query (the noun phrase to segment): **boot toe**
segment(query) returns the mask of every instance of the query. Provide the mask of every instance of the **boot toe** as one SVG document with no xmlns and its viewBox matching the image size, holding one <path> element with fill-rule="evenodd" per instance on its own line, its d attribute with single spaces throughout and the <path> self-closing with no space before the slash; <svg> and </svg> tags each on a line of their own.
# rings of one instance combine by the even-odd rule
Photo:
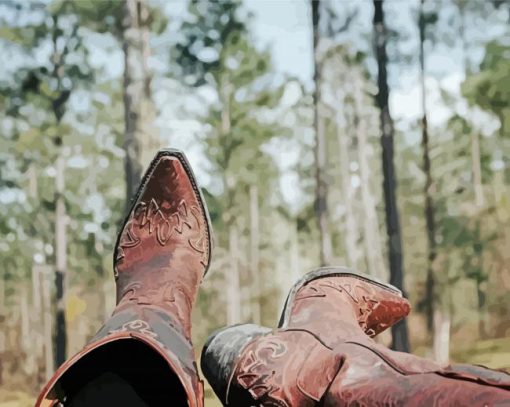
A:
<svg viewBox="0 0 510 407">
<path fill-rule="evenodd" d="M 229 381 L 232 375 L 236 360 L 239 358 L 243 348 L 256 338 L 271 332 L 271 329 L 252 324 L 242 324 L 220 329 L 213 333 L 208 339 L 203 349 L 201 357 L 201 367 L 204 375 L 216 394 L 222 402 L 226 402 L 227 390 Z"/>
</svg>

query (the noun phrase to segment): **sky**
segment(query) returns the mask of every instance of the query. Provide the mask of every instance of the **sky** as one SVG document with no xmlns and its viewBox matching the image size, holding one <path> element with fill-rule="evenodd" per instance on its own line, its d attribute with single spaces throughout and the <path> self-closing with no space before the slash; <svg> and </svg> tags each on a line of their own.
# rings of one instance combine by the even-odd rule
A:
<svg viewBox="0 0 510 407">
<path fill-rule="evenodd" d="M 310 91 L 313 87 L 312 77 L 313 69 L 310 5 L 308 0 L 243 0 L 244 7 L 254 15 L 250 27 L 256 45 L 261 49 L 270 49 L 275 71 L 280 74 L 298 78 Z M 407 143 L 419 143 L 420 134 L 415 124 L 422 114 L 418 63 L 417 59 L 419 43 L 416 12 L 419 0 L 392 0 L 385 4 L 386 22 L 389 29 L 397 30 L 402 36 L 398 41 L 387 44 L 390 57 L 396 45 L 400 54 L 416 56 L 409 64 L 390 63 L 388 69 L 390 92 L 390 109 L 397 129 Z M 447 46 L 433 46 L 427 42 L 425 47 L 426 57 L 426 80 L 428 121 L 432 129 L 443 125 L 454 112 L 465 113 L 468 108 L 461 96 L 460 87 L 464 79 L 464 63 L 461 45 L 455 41 Z M 159 124 L 163 135 L 169 135 L 170 142 L 188 153 L 191 163 L 198 163 L 198 178 L 206 185 L 211 185 L 200 144 L 194 142 L 196 135 L 204 131 L 199 122 L 179 114 L 169 99 L 176 99 L 173 95 L 167 97 L 162 113 Z M 369 0 L 332 1 L 337 14 L 341 19 L 352 10 L 358 9 L 358 15 L 343 38 L 359 49 L 369 52 L 371 45 L 373 5 Z M 277 145 L 271 150 L 283 174 L 280 183 L 285 200 L 290 206 L 300 201 L 297 175 L 290 170 L 299 158 L 298 152 Z M 497 26 L 488 28 L 485 23 L 483 33 L 472 24 L 467 34 L 470 61 L 475 67 L 483 56 L 483 48 L 478 44 L 502 34 Z M 164 4 L 171 21 L 176 24 L 185 13 L 187 5 L 186 1 L 171 1 Z M 478 125 L 489 133 L 494 130 L 495 121 L 480 111 L 473 111 L 472 115 Z M 447 91 L 457 102 L 452 106 L 445 106 L 441 91 Z M 375 76 L 377 69 L 375 61 L 369 61 L 369 70 Z M 214 100 L 203 90 L 203 99 Z M 442 18 L 448 18 L 448 13 L 442 7 Z M 178 95 L 177 99 L 181 104 L 186 95 Z M 456 16 L 457 10 L 450 9 Z M 174 88 L 170 93 L 180 91 Z M 300 96 L 291 94 L 290 98 Z M 194 104 L 193 97 L 189 103 Z M 164 90 L 160 96 L 164 98 Z"/>
<path fill-rule="evenodd" d="M 261 49 L 267 48 L 271 51 L 275 72 L 298 78 L 310 91 L 313 87 L 312 43 L 309 0 L 244 0 L 244 7 L 254 15 L 250 28 L 256 44 Z M 418 71 L 415 65 L 403 71 L 397 71 L 394 64 L 389 69 L 391 91 L 390 98 L 390 106 L 397 128 L 405 132 L 421 115 L 420 98 L 421 89 L 418 82 Z M 171 143 L 189 152 L 191 162 L 199 162 L 198 177 L 207 185 L 211 185 L 211 180 L 203 164 L 201 146 L 191 141 L 195 139 L 187 135 L 200 133 L 203 129 L 197 122 L 188 118 L 180 118 L 170 102 L 164 109 L 160 123 L 164 134 L 170 134 Z M 366 37 L 371 35 L 373 6 L 371 1 L 353 2 L 346 1 L 337 3 L 337 12 L 340 17 L 360 4 L 358 16 L 350 28 L 346 39 L 367 51 L 371 44 Z M 297 175 L 290 170 L 299 158 L 298 152 L 277 146 L 271 150 L 283 174 L 280 183 L 283 195 L 289 205 L 300 202 L 297 184 Z M 408 1 L 400 1 L 395 5 L 389 5 L 387 15 L 388 23 L 406 30 L 415 30 L 412 12 L 415 3 Z M 432 125 L 441 124 L 449 115 L 449 111 L 441 105 L 439 88 L 437 79 L 428 77 L 427 84 Z M 448 89 L 459 96 L 459 85 L 463 78 L 462 68 L 450 58 L 445 58 L 441 65 L 448 73 L 445 77 Z M 166 12 L 176 19 L 175 25 L 185 12 L 186 2 L 173 1 L 166 4 Z M 401 45 L 405 52 L 413 52 L 418 45 L 417 41 L 408 40 Z"/>
<path fill-rule="evenodd" d="M 313 88 L 312 75 L 312 45 L 309 0 L 244 0 L 244 7 L 254 15 L 250 28 L 258 48 L 268 48 L 271 52 L 276 73 L 298 78 L 309 89 Z M 187 90 L 163 79 L 163 86 L 155 88 L 154 96 L 161 111 L 157 122 L 161 135 L 170 144 L 187 152 L 192 163 L 197 163 L 199 179 L 206 185 L 210 184 L 200 144 L 195 142 L 197 134 L 204 131 L 202 124 L 190 115 L 182 113 L 182 105 L 188 111 L 197 106 L 204 106 L 203 101 L 215 102 L 205 88 L 191 96 Z M 466 113 L 467 106 L 460 96 L 460 85 L 464 78 L 463 56 L 459 43 L 447 46 L 426 47 L 427 56 L 426 61 L 427 112 L 431 126 L 438 126 L 444 123 L 452 113 L 452 109 L 444 105 L 441 95 L 441 89 L 446 90 L 458 101 L 453 109 Z M 402 132 L 408 142 L 418 142 L 419 134 L 411 132 L 411 124 L 421 116 L 419 76 L 417 61 L 407 64 L 389 64 L 390 108 L 398 130 Z M 393 0 L 386 3 L 386 20 L 389 28 L 396 29 L 405 35 L 398 42 L 399 51 L 405 54 L 418 55 L 418 37 L 416 19 L 417 0 Z M 371 1 L 365 0 L 357 1 L 346 0 L 333 2 L 335 10 L 341 19 L 356 7 L 359 13 L 345 36 L 345 40 L 366 51 L 371 44 L 373 6 Z M 106 67 L 110 76 L 121 76 L 123 67 L 123 58 L 121 50 L 105 46 L 104 37 L 98 35 L 89 39 L 93 49 L 91 61 Z M 475 24 L 469 28 L 469 52 L 472 65 L 477 65 L 483 56 L 483 49 L 476 44 L 501 35 L 501 26 L 493 26 L 480 33 Z M 160 1 L 170 18 L 170 24 L 178 25 L 187 8 L 187 0 Z M 282 187 L 288 202 L 296 201 L 294 195 L 296 179 L 295 174 L 286 174 L 282 180 Z M 282 168 L 290 167 L 299 157 L 283 148 L 275 152 Z M 489 132 L 494 128 L 494 122 L 481 112 L 473 112 L 477 122 Z M 153 38 L 154 55 L 168 47 L 168 39 Z M 153 62 L 155 70 L 164 69 L 165 58 Z M 47 58 L 50 51 L 43 49 L 38 57 Z M 369 67 L 373 74 L 377 71 L 373 60 Z M 85 103 L 75 108 L 87 108 Z M 389 43 L 388 48 L 390 53 L 393 45 Z M 13 62 L 10 69 L 17 69 Z M 300 95 L 289 95 L 291 99 Z"/>
</svg>

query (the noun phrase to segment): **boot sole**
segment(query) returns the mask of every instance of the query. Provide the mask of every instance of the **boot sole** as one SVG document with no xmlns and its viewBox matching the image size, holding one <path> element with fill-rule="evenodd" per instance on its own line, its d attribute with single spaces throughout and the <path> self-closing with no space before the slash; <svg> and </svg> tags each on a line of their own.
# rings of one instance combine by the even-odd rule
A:
<svg viewBox="0 0 510 407">
<path fill-rule="evenodd" d="M 145 188 L 149 180 L 161 158 L 170 156 L 178 159 L 183 166 L 190 181 L 197 199 L 201 206 L 202 211 L 207 230 L 208 254 L 207 265 L 203 275 L 204 277 L 206 275 L 210 267 L 212 251 L 212 227 L 209 214 L 205 200 L 201 191 L 197 184 L 195 176 L 191 167 L 184 153 L 180 150 L 169 148 L 165 148 L 159 150 L 156 156 L 151 162 L 142 179 L 135 195 L 132 199 L 130 209 L 128 211 L 117 236 L 113 258 L 114 266 L 115 268 L 115 260 L 117 256 L 117 247 L 119 246 L 121 234 L 129 219 L 130 215 L 137 203 L 142 192 Z"/>
<path fill-rule="evenodd" d="M 348 277 L 355 278 L 368 283 L 375 285 L 396 295 L 402 298 L 402 292 L 397 288 L 376 278 L 360 273 L 355 272 L 345 267 L 324 267 L 315 270 L 308 273 L 295 283 L 291 289 L 286 299 L 282 312 L 278 326 L 278 328 L 286 328 L 290 315 L 291 305 L 294 301 L 296 295 L 300 288 L 310 282 L 317 279 L 327 277 Z"/>
</svg>

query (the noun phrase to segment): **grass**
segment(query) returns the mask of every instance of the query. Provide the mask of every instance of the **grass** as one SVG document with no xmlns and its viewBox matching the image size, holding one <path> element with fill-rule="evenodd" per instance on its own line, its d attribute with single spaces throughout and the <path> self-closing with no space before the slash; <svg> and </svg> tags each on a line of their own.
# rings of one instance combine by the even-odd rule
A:
<svg viewBox="0 0 510 407">
<path fill-rule="evenodd" d="M 499 339 L 494 339 L 479 341 L 469 347 L 454 349 L 451 354 L 452 360 L 465 363 L 477 364 L 487 366 L 496 369 L 505 369 L 510 371 L 510 338 L 497 338 Z"/>
</svg>

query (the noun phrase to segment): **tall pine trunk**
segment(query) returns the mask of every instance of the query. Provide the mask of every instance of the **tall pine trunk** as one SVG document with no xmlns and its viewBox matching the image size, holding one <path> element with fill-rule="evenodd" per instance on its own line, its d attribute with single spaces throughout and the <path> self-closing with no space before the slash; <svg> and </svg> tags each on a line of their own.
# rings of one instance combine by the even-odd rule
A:
<svg viewBox="0 0 510 407">
<path fill-rule="evenodd" d="M 364 234 L 363 238 L 368 262 L 369 273 L 374 276 L 382 280 L 386 278 L 385 266 L 383 257 L 375 202 L 370 186 L 371 172 L 367 155 L 368 147 L 368 130 L 362 114 L 364 107 L 362 82 L 361 76 L 357 76 L 354 80 L 355 130 L 356 134 L 358 158 L 361 180 L 361 190 L 363 210 L 363 224 Z"/>
<path fill-rule="evenodd" d="M 42 291 L 42 300 L 43 322 L 42 320 L 43 330 L 44 356 L 45 378 L 47 381 L 53 375 L 55 368 L 54 352 L 52 338 L 52 320 L 51 297 L 50 279 L 51 273 L 51 268 L 48 266 L 41 266 L 40 270 L 42 286 L 41 293 Z"/>
<path fill-rule="evenodd" d="M 478 211 L 479 211 L 483 208 L 485 199 L 483 190 L 481 164 L 481 155 L 479 135 L 475 129 L 471 129 L 470 139 L 471 145 L 472 178 L 475 200 L 475 204 Z M 469 55 L 468 43 L 466 37 L 466 12 L 465 8 L 468 3 L 461 1 L 457 3 L 460 14 L 460 23 L 459 32 L 462 46 L 464 73 L 464 77 L 466 80 L 470 72 L 470 67 L 468 55 Z"/>
<path fill-rule="evenodd" d="M 55 208 L 54 227 L 55 239 L 54 243 L 55 259 L 55 302 L 56 302 L 54 343 L 55 349 L 55 366 L 59 366 L 66 360 L 67 346 L 67 328 L 65 315 L 67 262 L 67 233 L 66 228 L 67 218 L 65 202 L 65 160 L 62 154 L 63 136 L 59 128 L 59 134 L 53 139 L 56 152 L 55 165 L 55 183 L 54 200 Z M 59 26 L 58 15 L 53 15 L 53 28 L 52 36 L 53 52 L 51 60 L 54 64 L 52 74 L 56 84 L 58 95 L 52 102 L 53 112 L 57 126 L 60 127 L 61 121 L 66 111 L 66 102 L 70 96 L 70 91 L 63 88 L 62 83 L 64 72 L 64 64 L 65 52 L 60 51 L 58 46 L 60 31 L 56 28 Z"/>
<path fill-rule="evenodd" d="M 225 280 L 227 287 L 227 323 L 230 325 L 240 323 L 241 315 L 240 276 L 239 267 L 239 235 L 233 211 L 236 186 L 236 181 L 234 177 L 228 174 L 225 170 L 228 166 L 226 162 L 224 164 L 223 181 L 227 197 L 227 209 L 223 215 L 228 233 L 228 240 L 230 264 L 225 271 Z M 228 74 L 222 74 L 218 84 L 218 91 L 220 102 L 222 106 L 220 128 L 218 130 L 223 137 L 231 133 L 232 121 L 231 102 L 233 91 L 233 87 Z"/>
<path fill-rule="evenodd" d="M 151 83 L 152 77 L 148 65 L 148 61 L 151 53 L 149 41 L 150 31 L 149 10 L 145 0 L 125 0 L 124 6 L 123 37 L 124 67 L 123 94 L 125 129 L 125 134 L 123 147 L 125 152 L 126 206 L 128 207 L 140 182 L 143 170 L 160 145 L 157 137 L 152 126 L 155 116 L 155 109 L 151 97 Z"/>
<path fill-rule="evenodd" d="M 55 358 L 56 366 L 60 366 L 66 359 L 67 345 L 66 319 L 65 315 L 66 293 L 67 283 L 66 285 L 67 269 L 67 236 L 66 227 L 67 219 L 64 196 L 65 186 L 65 162 L 63 157 L 59 156 L 56 161 L 56 168 L 55 185 L 56 195 L 55 202 L 56 206 L 55 215 L 55 249 L 56 271 L 55 281 L 56 289 L 56 318 L 55 351 Z"/>
<path fill-rule="evenodd" d="M 249 190 L 250 198 L 250 270 L 252 278 L 252 303 L 250 304 L 252 309 L 252 319 L 255 324 L 260 324 L 261 315 L 260 298 L 261 291 L 260 284 L 260 272 L 259 267 L 260 257 L 259 252 L 260 242 L 259 219 L 258 194 L 258 189 L 256 185 L 251 185 Z"/>
<path fill-rule="evenodd" d="M 289 259 L 291 271 L 290 275 L 291 277 L 290 285 L 292 286 L 301 277 L 300 258 L 299 235 L 298 224 L 297 220 L 292 219 L 289 221 L 290 237 L 290 245 L 289 249 L 290 259 Z"/>
<path fill-rule="evenodd" d="M 383 182 L 383 188 L 385 201 L 386 223 L 388 239 L 388 247 L 390 271 L 390 283 L 403 291 L 404 285 L 404 277 L 402 261 L 402 248 L 400 223 L 396 197 L 396 180 L 393 160 L 394 152 L 394 127 L 389 108 L 389 90 L 387 80 L 387 74 L 386 31 L 384 19 L 383 0 L 374 0 L 374 16 L 373 20 L 375 49 L 378 71 L 378 93 L 376 99 L 380 112 L 382 158 Z M 407 324 L 405 319 L 392 326 L 392 349 L 409 352 L 409 344 Z"/>
<path fill-rule="evenodd" d="M 319 29 L 320 13 L 320 0 L 310 0 L 312 12 L 313 44 L 314 84 L 313 102 L 314 110 L 315 146 L 314 148 L 315 164 L 316 192 L 315 201 L 315 212 L 319 231 L 320 243 L 320 262 L 322 266 L 330 264 L 332 255 L 332 246 L 328 223 L 328 211 L 327 204 L 328 190 L 325 175 L 327 161 L 326 154 L 326 138 L 324 124 L 320 111 L 321 95 L 320 84 L 321 86 L 321 62 L 318 53 L 318 47 L 320 39 Z"/>
<path fill-rule="evenodd" d="M 344 222 L 345 232 L 345 244 L 347 263 L 349 268 L 358 269 L 359 264 L 362 253 L 359 249 L 357 242 L 359 235 L 359 229 L 357 223 L 353 205 L 354 199 L 354 193 L 350 173 L 350 163 L 349 152 L 350 144 L 349 135 L 338 126 L 337 131 L 338 156 L 340 167 L 341 189 L 345 210 Z"/>
<path fill-rule="evenodd" d="M 238 247 L 239 237 L 237 227 L 233 222 L 229 228 L 229 245 L 230 263 L 229 272 L 227 276 L 228 279 L 226 283 L 227 285 L 227 325 L 233 325 L 239 323 L 241 319 L 240 281 L 239 280 L 239 245 Z"/>
<path fill-rule="evenodd" d="M 430 145 L 427 115 L 426 96 L 425 69 L 425 55 L 424 48 L 426 24 L 423 9 L 424 0 L 421 0 L 419 15 L 419 27 L 420 49 L 419 53 L 422 117 L 421 121 L 422 139 L 423 169 L 425 175 L 424 196 L 424 210 L 428 248 L 427 260 L 425 305 L 428 327 L 433 336 L 433 349 L 434 359 L 440 363 L 446 363 L 448 360 L 450 318 L 447 310 L 441 308 L 440 303 L 436 310 L 437 295 L 436 292 L 435 263 L 437 255 L 436 229 L 435 218 L 435 209 L 433 196 L 435 185 L 432 174 L 430 155 Z"/>
<path fill-rule="evenodd" d="M 471 128 L 470 138 L 471 150 L 471 163 L 472 177 L 474 196 L 474 204 L 476 211 L 476 228 L 477 230 L 476 237 L 473 243 L 473 249 L 474 253 L 479 253 L 479 258 L 482 259 L 484 251 L 480 248 L 481 244 L 481 223 L 480 216 L 485 204 L 485 199 L 482 180 L 481 157 L 481 153 L 479 133 L 473 128 Z M 487 313 L 485 297 L 485 293 L 482 288 L 481 273 L 483 270 L 481 269 L 476 280 L 476 286 L 478 302 L 479 332 L 479 337 L 484 339 L 487 335 L 486 328 Z M 468 45 L 465 34 L 466 30 L 465 13 L 466 4 L 460 1 L 458 5 L 460 13 L 460 34 L 462 46 L 464 70 L 464 75 L 465 79 L 469 76 L 470 70 L 468 55 Z M 480 260 L 480 268 L 483 268 L 483 261 Z"/>
</svg>

